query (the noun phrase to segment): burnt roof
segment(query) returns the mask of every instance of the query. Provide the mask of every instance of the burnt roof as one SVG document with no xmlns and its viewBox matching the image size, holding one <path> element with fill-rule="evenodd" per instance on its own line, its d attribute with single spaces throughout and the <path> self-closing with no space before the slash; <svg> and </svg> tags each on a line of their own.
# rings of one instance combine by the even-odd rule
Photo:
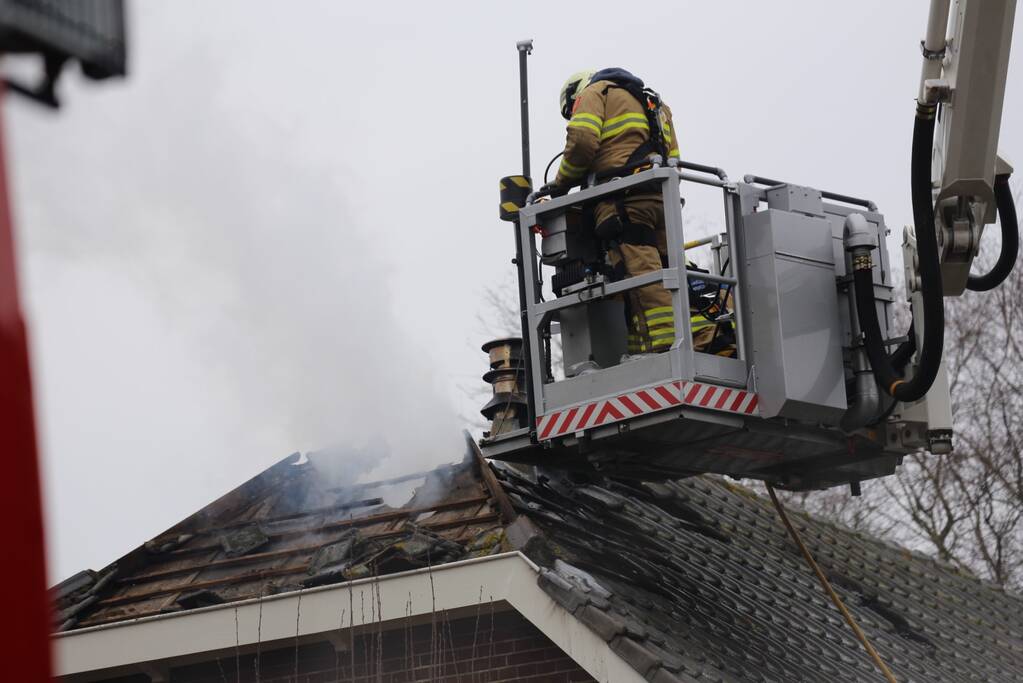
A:
<svg viewBox="0 0 1023 683">
<path fill-rule="evenodd" d="M 338 480 L 347 478 L 332 453 L 303 455 L 295 453 L 99 572 L 80 572 L 53 588 L 59 630 L 69 630 L 250 598 L 498 552 L 502 520 L 492 494 L 487 489 L 476 462 L 468 461 L 405 477 L 359 485 L 339 485 Z M 391 497 L 403 501 L 393 507 L 386 503 Z"/>
<path fill-rule="evenodd" d="M 724 480 L 705 476 L 658 484 L 623 483 L 598 477 L 545 472 L 530 477 L 502 464 L 486 465 L 473 449 L 463 463 L 439 468 L 410 480 L 338 487 L 330 476 L 326 459 L 290 457 L 100 572 L 75 575 L 54 589 L 65 630 L 171 611 L 177 611 L 509 550 L 520 549 L 542 567 L 537 583 L 650 681 L 849 681 L 882 680 L 809 571 L 767 500 Z M 901 681 L 1018 681 L 1023 667 L 1023 599 L 920 554 L 805 515 L 792 514 L 794 524 L 856 619 Z M 403 483 L 418 485 L 413 496 L 400 506 L 387 507 L 380 492 Z"/>
</svg>

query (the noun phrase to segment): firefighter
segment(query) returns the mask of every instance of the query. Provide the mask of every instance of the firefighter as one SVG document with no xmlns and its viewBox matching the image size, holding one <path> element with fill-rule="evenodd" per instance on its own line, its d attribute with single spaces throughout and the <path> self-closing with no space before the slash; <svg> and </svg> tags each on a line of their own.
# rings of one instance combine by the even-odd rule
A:
<svg viewBox="0 0 1023 683">
<path fill-rule="evenodd" d="M 591 172 L 599 176 L 639 164 L 651 154 L 678 159 L 679 150 L 670 110 L 652 91 L 644 91 L 644 82 L 624 69 L 611 68 L 598 71 L 585 71 L 574 74 L 565 82 L 560 94 L 561 113 L 568 122 L 566 144 L 555 182 L 559 192 L 567 192 L 569 187 L 578 184 Z M 636 276 L 662 269 L 665 256 L 664 214 L 660 191 L 643 188 L 614 200 L 604 201 L 594 207 L 595 234 L 611 245 L 608 260 L 626 276 Z M 628 351 L 631 355 L 667 351 L 675 341 L 671 294 L 659 283 L 627 291 Z"/>
</svg>

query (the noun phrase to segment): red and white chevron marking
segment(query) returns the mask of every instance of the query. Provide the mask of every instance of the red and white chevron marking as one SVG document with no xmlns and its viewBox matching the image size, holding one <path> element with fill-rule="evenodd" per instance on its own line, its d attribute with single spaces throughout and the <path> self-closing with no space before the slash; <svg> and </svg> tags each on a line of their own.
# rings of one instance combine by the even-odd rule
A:
<svg viewBox="0 0 1023 683">
<path fill-rule="evenodd" d="M 614 397 L 572 407 L 546 414 L 537 418 L 537 435 L 541 441 L 682 405 L 745 415 L 756 415 L 758 401 L 757 394 L 743 390 L 696 382 L 675 381 Z"/>
</svg>

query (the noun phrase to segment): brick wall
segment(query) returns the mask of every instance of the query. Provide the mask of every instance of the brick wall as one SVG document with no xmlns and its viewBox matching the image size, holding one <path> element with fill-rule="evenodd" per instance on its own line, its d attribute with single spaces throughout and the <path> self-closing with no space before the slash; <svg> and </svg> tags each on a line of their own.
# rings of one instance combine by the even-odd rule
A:
<svg viewBox="0 0 1023 683">
<path fill-rule="evenodd" d="M 329 682 L 404 683 L 427 681 L 442 683 L 474 683 L 512 681 L 563 683 L 594 680 L 530 623 L 515 612 L 492 613 L 485 605 L 479 615 L 450 621 L 439 615 L 434 624 L 394 626 L 391 630 L 356 636 L 353 647 L 347 633 L 338 632 L 341 652 L 326 642 L 284 647 L 277 644 L 260 652 L 257 677 L 255 654 L 227 655 L 218 660 L 170 669 L 170 683 L 325 683 Z"/>
</svg>

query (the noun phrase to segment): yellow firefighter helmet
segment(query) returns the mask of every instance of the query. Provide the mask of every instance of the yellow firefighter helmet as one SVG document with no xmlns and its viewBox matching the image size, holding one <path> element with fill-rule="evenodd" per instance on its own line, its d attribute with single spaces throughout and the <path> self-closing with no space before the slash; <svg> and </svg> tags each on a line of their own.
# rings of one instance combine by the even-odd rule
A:
<svg viewBox="0 0 1023 683">
<path fill-rule="evenodd" d="M 596 70 L 585 70 L 575 73 L 566 80 L 560 91 L 560 103 L 562 116 L 567 120 L 571 118 L 571 112 L 575 97 L 579 93 L 589 84 Z"/>
</svg>

